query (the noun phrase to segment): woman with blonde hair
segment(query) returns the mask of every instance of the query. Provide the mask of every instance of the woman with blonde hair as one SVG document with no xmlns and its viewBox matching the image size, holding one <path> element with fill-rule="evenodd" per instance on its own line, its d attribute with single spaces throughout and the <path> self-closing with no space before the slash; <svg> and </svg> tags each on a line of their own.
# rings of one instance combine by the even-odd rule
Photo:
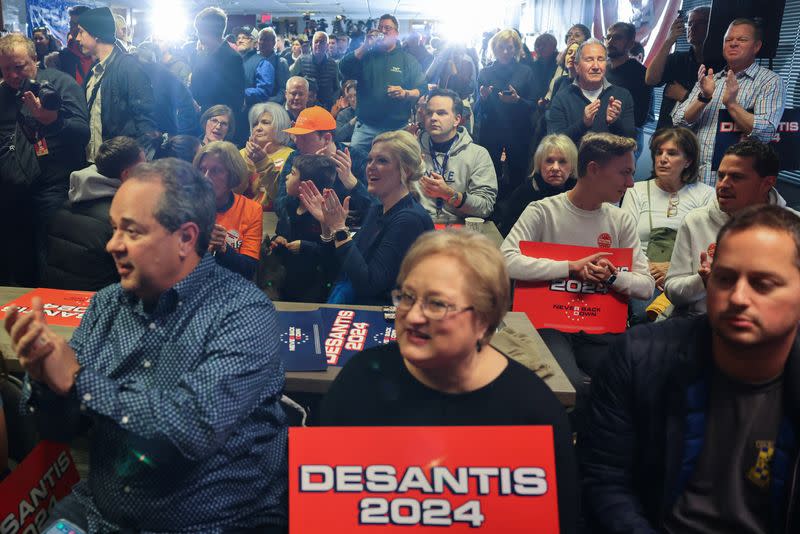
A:
<svg viewBox="0 0 800 534">
<path fill-rule="evenodd" d="M 519 185 L 509 197 L 495 206 L 495 220 L 502 235 L 507 235 L 528 205 L 532 202 L 568 191 L 574 187 L 577 179 L 577 149 L 570 138 L 562 134 L 553 134 L 544 137 L 538 146 L 534 155 L 532 165 L 533 172 L 523 183 Z"/>
<path fill-rule="evenodd" d="M 321 404 L 319 424 L 333 426 L 420 426 L 543 425 L 552 427 L 555 455 L 560 531 L 573 534 L 576 530 L 578 491 L 577 469 L 566 412 L 547 385 L 532 371 L 501 353 L 489 344 L 509 306 L 509 278 L 502 255 L 494 244 L 482 235 L 465 229 L 426 233 L 414 243 L 402 263 L 392 296 L 396 309 L 397 342 L 368 349 L 354 356 L 340 372 Z"/>
<path fill-rule="evenodd" d="M 258 264 L 262 234 L 262 210 L 259 204 L 238 194 L 234 194 L 234 189 L 246 182 L 248 175 L 247 165 L 237 149 L 232 143 L 225 141 L 215 141 L 201 147 L 195 156 L 193 166 L 211 182 L 214 193 L 217 212 L 216 221 L 209 246 L 209 252 L 214 255 L 218 263 L 248 279 L 252 279 Z"/>
<path fill-rule="evenodd" d="M 375 136 L 367 161 L 366 172 L 369 193 L 380 201 L 368 209 L 361 228 L 353 239 L 346 224 L 349 206 L 349 196 L 341 203 L 333 189 L 325 189 L 322 194 L 309 180 L 300 185 L 300 198 L 304 206 L 322 225 L 323 238 L 329 242 L 338 260 L 342 275 L 332 290 L 328 302 L 343 304 L 390 304 L 390 294 L 401 262 L 410 246 L 419 235 L 434 228 L 428 212 L 409 194 L 409 182 L 419 179 L 423 171 L 420 145 L 413 135 L 404 131 L 391 131 Z"/>
<path fill-rule="evenodd" d="M 488 150 L 493 161 L 498 179 L 499 191 L 498 198 L 502 200 L 517 187 L 526 173 L 528 164 L 528 145 L 532 132 L 531 115 L 536 104 L 533 100 L 536 85 L 531 68 L 520 62 L 522 55 L 522 42 L 517 31 L 508 29 L 496 33 L 489 44 L 496 61 L 481 70 L 478 76 L 480 95 L 477 117 L 479 124 L 478 142 Z"/>
</svg>

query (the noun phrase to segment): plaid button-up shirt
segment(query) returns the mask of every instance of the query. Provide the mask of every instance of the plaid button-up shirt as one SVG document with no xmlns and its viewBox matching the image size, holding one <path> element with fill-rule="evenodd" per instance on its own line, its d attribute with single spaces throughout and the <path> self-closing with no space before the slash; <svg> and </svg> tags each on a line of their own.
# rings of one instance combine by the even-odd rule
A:
<svg viewBox="0 0 800 534">
<path fill-rule="evenodd" d="M 739 86 L 737 101 L 744 109 L 754 114 L 754 123 L 750 138 L 766 143 L 771 141 L 776 132 L 785 107 L 785 84 L 777 73 L 754 63 L 736 75 Z M 686 100 L 676 105 L 672 113 L 674 126 L 685 126 L 693 130 L 697 135 L 700 146 L 700 174 L 702 181 L 711 186 L 715 186 L 717 175 L 716 171 L 712 172 L 711 166 L 719 117 L 719 110 L 725 108 L 722 99 L 727 71 L 722 71 L 714 75 L 716 84 L 711 102 L 707 104 L 695 121 L 691 123 L 685 120 L 685 110 L 697 97 L 700 92 L 700 83 L 696 83 Z"/>
</svg>

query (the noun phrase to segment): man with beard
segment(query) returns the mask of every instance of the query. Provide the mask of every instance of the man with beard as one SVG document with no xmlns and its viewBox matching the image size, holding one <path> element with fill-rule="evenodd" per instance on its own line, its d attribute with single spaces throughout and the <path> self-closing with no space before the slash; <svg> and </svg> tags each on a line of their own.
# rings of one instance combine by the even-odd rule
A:
<svg viewBox="0 0 800 534">
<path fill-rule="evenodd" d="M 800 308 L 800 217 L 778 206 L 751 206 L 733 216 L 719 231 L 714 261 L 707 276 L 707 316 L 674 319 L 632 329 L 618 341 L 607 364 L 592 381 L 592 411 L 587 431 L 579 438 L 584 510 L 592 532 L 680 533 L 695 532 L 797 532 L 798 395 L 800 386 L 800 348 L 797 337 Z"/>
</svg>

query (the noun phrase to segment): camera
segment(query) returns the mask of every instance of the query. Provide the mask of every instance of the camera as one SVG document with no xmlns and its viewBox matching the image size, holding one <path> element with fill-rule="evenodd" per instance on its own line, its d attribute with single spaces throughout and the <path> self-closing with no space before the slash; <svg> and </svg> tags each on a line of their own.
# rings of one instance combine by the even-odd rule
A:
<svg viewBox="0 0 800 534">
<path fill-rule="evenodd" d="M 40 82 L 30 79 L 26 79 L 21 84 L 15 96 L 20 102 L 24 93 L 29 91 L 39 98 L 43 108 L 52 111 L 56 111 L 61 107 L 62 100 L 55 88 L 49 82 Z"/>
</svg>

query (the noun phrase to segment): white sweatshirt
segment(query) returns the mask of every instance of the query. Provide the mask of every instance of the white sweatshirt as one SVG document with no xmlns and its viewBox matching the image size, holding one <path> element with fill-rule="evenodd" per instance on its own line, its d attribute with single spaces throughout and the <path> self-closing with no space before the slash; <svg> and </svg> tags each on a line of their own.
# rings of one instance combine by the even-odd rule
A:
<svg viewBox="0 0 800 534">
<path fill-rule="evenodd" d="M 519 247 L 520 241 L 545 242 L 588 247 L 609 246 L 613 248 L 631 248 L 633 261 L 631 272 L 620 272 L 611 288 L 620 293 L 634 298 L 645 299 L 652 297 L 655 282 L 649 271 L 648 262 L 642 250 L 635 222 L 630 214 L 613 205 L 605 203 L 597 210 L 587 211 L 576 207 L 569 199 L 567 192 L 530 203 L 514 226 L 501 247 L 512 279 L 531 281 L 545 281 L 569 278 L 568 261 L 558 261 L 542 258 L 534 258 L 523 255 Z"/>
<path fill-rule="evenodd" d="M 706 207 L 694 210 L 686 216 L 678 230 L 665 282 L 665 293 L 667 297 L 676 308 L 675 313 L 683 315 L 694 315 L 706 312 L 706 288 L 698 272 L 700 265 L 700 252 L 706 252 L 712 261 L 718 232 L 729 219 L 729 215 L 720 210 L 718 202 L 715 197 Z M 786 207 L 786 202 L 773 188 L 769 194 L 769 204 Z"/>
</svg>

